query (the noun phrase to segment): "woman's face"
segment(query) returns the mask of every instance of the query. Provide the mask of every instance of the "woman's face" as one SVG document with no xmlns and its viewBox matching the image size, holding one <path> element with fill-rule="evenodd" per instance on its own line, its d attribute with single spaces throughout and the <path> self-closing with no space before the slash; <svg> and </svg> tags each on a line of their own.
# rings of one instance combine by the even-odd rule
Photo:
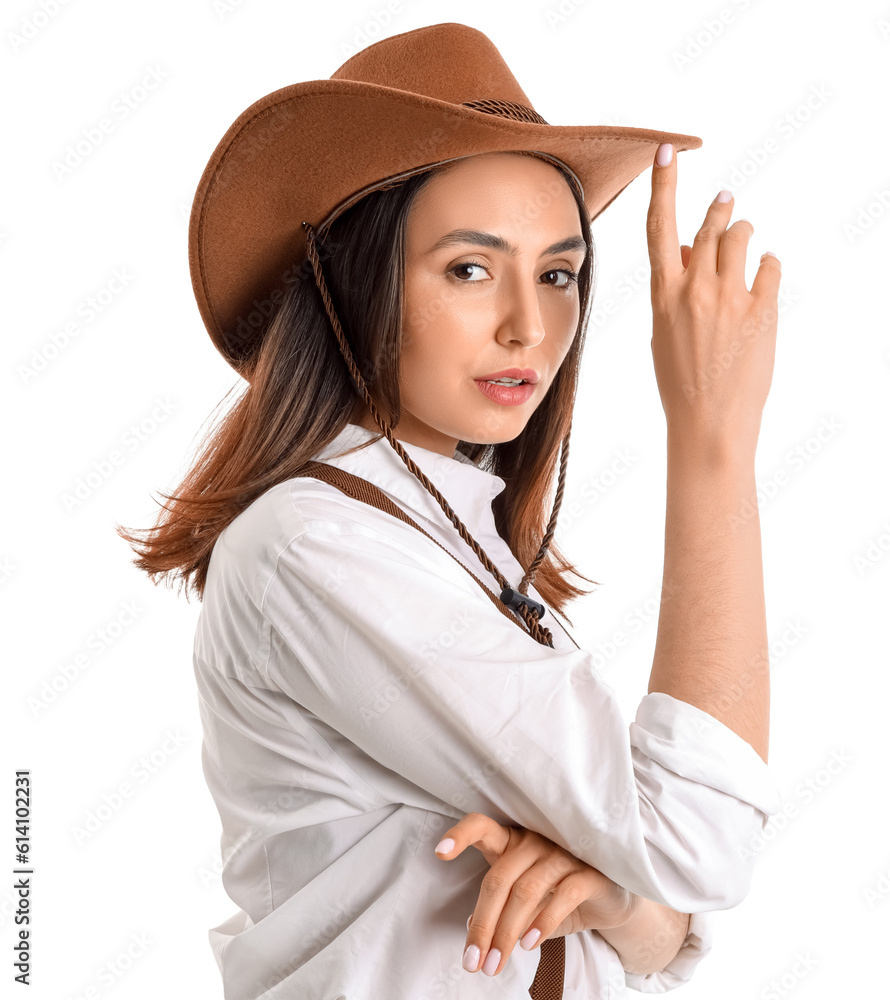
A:
<svg viewBox="0 0 890 1000">
<path fill-rule="evenodd" d="M 575 279 L 586 253 L 577 204 L 561 172 L 535 156 L 495 152 L 459 160 L 434 177 L 418 192 L 407 219 L 405 285 L 400 372 L 401 415 L 395 437 L 451 457 L 459 441 L 499 444 L 519 435 L 547 392 L 572 343 L 580 316 L 580 294 Z M 493 398 L 480 389 L 481 377 L 516 368 L 537 383 Z"/>
</svg>

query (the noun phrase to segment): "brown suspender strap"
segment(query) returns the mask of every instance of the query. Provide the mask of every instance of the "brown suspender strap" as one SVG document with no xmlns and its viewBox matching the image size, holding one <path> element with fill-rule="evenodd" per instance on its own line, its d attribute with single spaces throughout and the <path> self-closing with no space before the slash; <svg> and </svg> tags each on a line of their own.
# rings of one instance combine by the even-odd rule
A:
<svg viewBox="0 0 890 1000">
<path fill-rule="evenodd" d="M 565 936 L 546 938 L 540 946 L 541 954 L 535 977 L 529 990 L 529 994 L 532 1000 L 562 1000 L 564 984 L 565 954 Z"/>
<path fill-rule="evenodd" d="M 345 494 L 379 509 L 415 527 L 451 556 L 477 583 L 485 592 L 499 611 L 512 621 L 527 634 L 523 624 L 511 614 L 495 594 L 458 559 L 395 504 L 378 488 L 366 480 L 333 466 L 309 460 L 295 474 L 319 479 L 339 489 Z M 565 940 L 562 936 L 546 939 L 541 945 L 541 953 L 535 977 L 529 990 L 530 1000 L 561 1000 L 563 993 Z"/>
<path fill-rule="evenodd" d="M 528 634 L 519 619 L 515 618 L 495 594 L 458 559 L 395 504 L 378 488 L 366 480 L 333 466 L 309 460 L 297 471 L 297 475 L 306 476 L 322 480 L 339 489 L 344 493 L 356 499 L 378 508 L 413 526 L 433 541 L 453 558 L 477 583 L 485 592 L 499 611 L 518 626 L 524 633 Z"/>
<path fill-rule="evenodd" d="M 378 508 L 413 526 L 433 540 L 469 573 L 485 592 L 500 612 L 513 621 L 527 634 L 521 622 L 511 614 L 502 601 L 477 577 L 447 549 L 431 536 L 375 486 L 366 480 L 333 466 L 309 460 L 295 474 L 309 476 L 328 482 L 348 495 Z M 563 624 L 564 631 L 576 648 L 581 649 Z M 555 609 L 551 609 L 551 613 L 556 614 Z"/>
</svg>

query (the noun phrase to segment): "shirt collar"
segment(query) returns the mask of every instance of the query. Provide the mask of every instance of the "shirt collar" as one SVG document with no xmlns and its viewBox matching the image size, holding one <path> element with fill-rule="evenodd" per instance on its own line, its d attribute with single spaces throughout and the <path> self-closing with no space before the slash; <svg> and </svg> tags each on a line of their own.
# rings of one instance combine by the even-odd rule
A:
<svg viewBox="0 0 890 1000">
<path fill-rule="evenodd" d="M 403 506 L 439 524 L 453 525 L 435 498 L 411 471 L 380 431 L 348 423 L 338 435 L 313 458 L 317 461 L 325 462 L 365 479 L 402 501 Z M 471 534 L 475 536 L 483 520 L 492 519 L 491 502 L 505 489 L 506 483 L 501 477 L 484 470 L 458 451 L 450 457 L 404 441 L 399 441 L 406 452 L 444 497 Z M 373 439 L 366 447 L 343 453 Z"/>
</svg>

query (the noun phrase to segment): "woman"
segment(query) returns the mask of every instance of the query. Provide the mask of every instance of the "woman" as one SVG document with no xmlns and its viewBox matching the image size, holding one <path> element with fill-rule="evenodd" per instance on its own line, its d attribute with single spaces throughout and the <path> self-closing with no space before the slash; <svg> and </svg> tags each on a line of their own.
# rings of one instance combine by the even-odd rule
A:
<svg viewBox="0 0 890 1000">
<path fill-rule="evenodd" d="M 296 85 L 254 103 L 230 128 L 205 170 L 192 213 L 189 249 L 198 303 L 212 339 L 250 385 L 209 441 L 135 561 L 153 576 L 177 574 L 204 598 L 193 652 L 204 730 L 203 769 L 223 822 L 224 887 L 241 910 L 210 933 L 228 1000 L 261 997 L 622 997 L 625 986 L 656 993 L 684 983 L 711 945 L 710 910 L 736 905 L 748 891 L 752 854 L 743 849 L 779 804 L 767 765 L 768 679 L 757 515 L 727 530 L 721 521 L 753 481 L 753 453 L 772 370 L 779 263 L 765 257 L 750 294 L 744 284 L 745 224 L 727 227 L 732 201 L 715 200 L 692 247 L 678 247 L 675 220 L 676 148 L 696 148 L 696 137 L 639 130 L 548 126 L 535 112 L 489 39 L 464 25 L 446 23 L 395 36 L 358 53 L 328 80 Z M 653 357 L 668 424 L 668 506 L 665 571 L 664 599 L 650 687 L 628 732 L 612 692 L 556 617 L 582 591 L 565 578 L 574 569 L 550 543 L 564 485 L 570 424 L 594 268 L 589 222 L 650 162 L 654 180 L 648 227 L 654 310 Z M 551 513 L 545 507 L 559 452 L 561 470 Z"/>
</svg>

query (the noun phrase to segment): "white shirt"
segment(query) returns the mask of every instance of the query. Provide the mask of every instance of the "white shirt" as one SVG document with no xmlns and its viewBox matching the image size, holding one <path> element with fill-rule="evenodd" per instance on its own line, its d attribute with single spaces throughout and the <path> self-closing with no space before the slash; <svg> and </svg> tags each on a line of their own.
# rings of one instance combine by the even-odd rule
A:
<svg viewBox="0 0 890 1000">
<path fill-rule="evenodd" d="M 662 692 L 645 694 L 629 727 L 613 693 L 548 607 L 542 621 L 553 633 L 554 649 L 540 644 L 500 613 L 466 571 L 417 529 L 320 481 L 297 476 L 266 491 L 223 531 L 213 551 L 193 650 L 204 736 L 203 769 L 222 821 L 223 885 L 240 912 L 208 932 L 228 1000 L 459 1000 L 527 999 L 541 953 L 516 946 L 499 976 L 465 972 L 461 966 L 467 929 L 488 864 L 475 847 L 446 862 L 433 853 L 445 830 L 471 810 L 540 833 L 636 893 L 693 915 L 685 945 L 663 971 L 644 976 L 625 974 L 615 950 L 592 929 L 566 937 L 565 1000 L 621 1000 L 626 985 L 645 993 L 660 993 L 686 983 L 712 943 L 712 911 L 736 906 L 749 890 L 755 851 L 739 852 L 755 839 L 782 799 L 770 770 L 750 745 L 712 715 Z M 352 454 L 339 454 L 377 434 L 352 423 L 315 458 L 373 482 L 497 594 L 497 582 L 383 436 Z M 507 484 L 457 453 L 453 458 L 402 443 L 514 588 L 524 571 L 496 530 L 491 503 Z"/>
</svg>

